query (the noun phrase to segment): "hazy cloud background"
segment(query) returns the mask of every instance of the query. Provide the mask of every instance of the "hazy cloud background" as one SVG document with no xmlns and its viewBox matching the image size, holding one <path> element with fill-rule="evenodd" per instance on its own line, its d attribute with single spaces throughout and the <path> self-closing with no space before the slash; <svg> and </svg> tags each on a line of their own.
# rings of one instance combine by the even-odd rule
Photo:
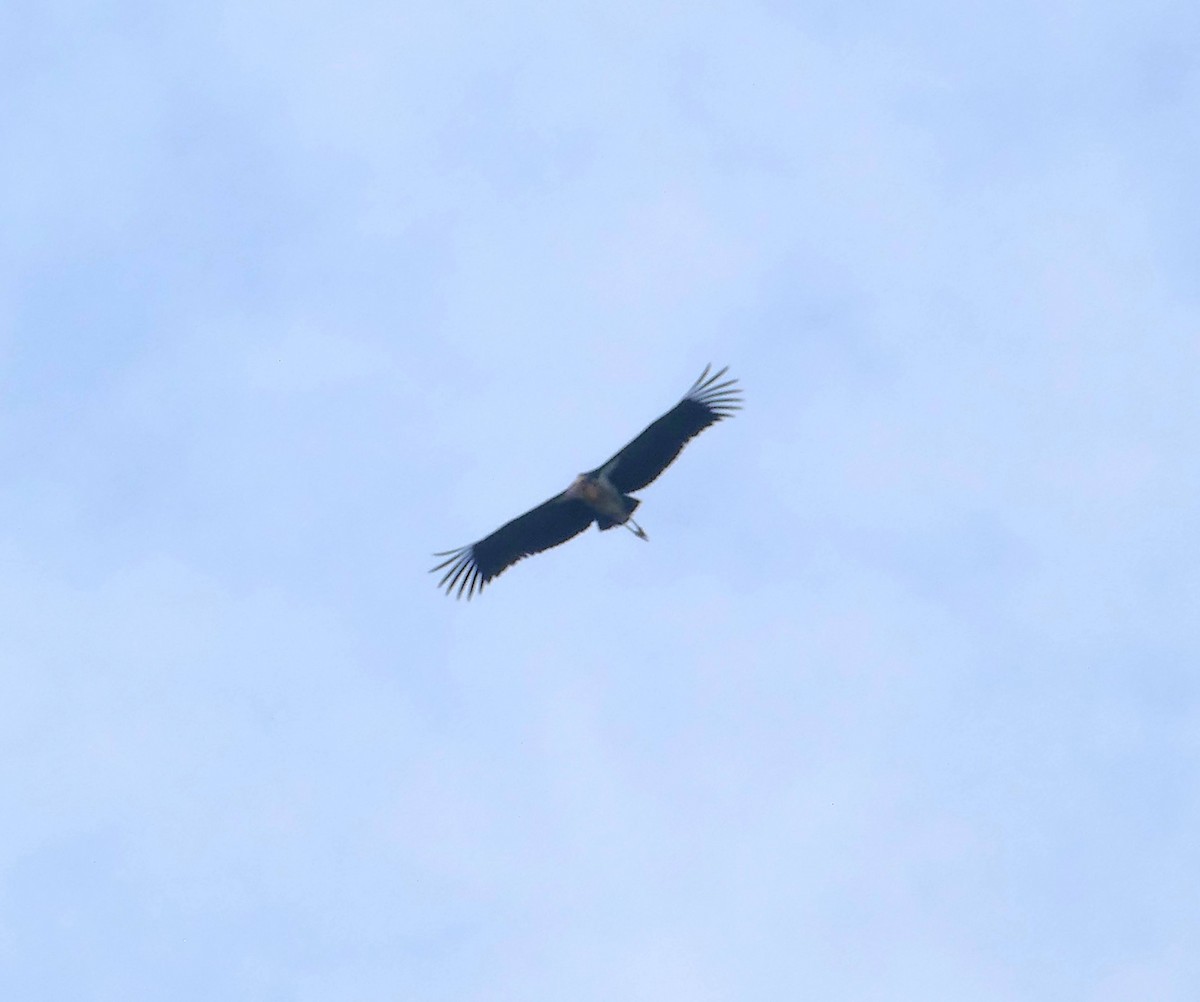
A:
<svg viewBox="0 0 1200 1002">
<path fill-rule="evenodd" d="M 12 999 L 483 1000 L 1192 1000 L 1200 989 L 1200 542 L 1200 201 L 1200 14 L 1186 3 L 182 4 L 9 3 L 0 15 L 0 994 Z M 599 462 L 677 398 L 707 362 L 729 363 L 746 388 L 747 410 L 707 434 L 642 498 L 649 543 L 596 532 L 512 570 L 468 606 L 436 592 L 429 553 L 478 538 Z"/>
</svg>

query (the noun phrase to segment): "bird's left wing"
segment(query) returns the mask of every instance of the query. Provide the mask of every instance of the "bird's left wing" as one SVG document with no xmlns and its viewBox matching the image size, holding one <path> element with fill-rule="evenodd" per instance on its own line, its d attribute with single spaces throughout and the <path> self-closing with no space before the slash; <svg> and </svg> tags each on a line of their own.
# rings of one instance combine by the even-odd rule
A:
<svg viewBox="0 0 1200 1002">
<path fill-rule="evenodd" d="M 563 493 L 509 522 L 485 538 L 469 546 L 435 555 L 448 558 L 431 569 L 431 573 L 448 567 L 438 585 L 451 594 L 457 588 L 457 597 L 461 598 L 465 590 L 468 599 L 511 565 L 526 557 L 562 544 L 585 530 L 594 518 L 594 513 L 581 501 L 568 497 Z"/>
<path fill-rule="evenodd" d="M 650 425 L 594 473 L 604 470 L 613 486 L 624 493 L 637 491 L 651 483 L 670 465 L 690 440 L 712 424 L 732 415 L 740 409 L 741 397 L 736 378 L 720 381 L 727 371 L 727 366 L 709 377 L 710 365 L 705 370 L 676 406 Z"/>
</svg>

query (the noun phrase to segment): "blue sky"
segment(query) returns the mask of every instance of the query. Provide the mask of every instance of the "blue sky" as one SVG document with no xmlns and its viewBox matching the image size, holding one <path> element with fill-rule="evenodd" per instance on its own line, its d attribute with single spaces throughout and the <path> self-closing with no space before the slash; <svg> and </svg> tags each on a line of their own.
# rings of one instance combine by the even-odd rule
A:
<svg viewBox="0 0 1200 1002">
<path fill-rule="evenodd" d="M 12 999 L 433 1000 L 1193 1000 L 1200 991 L 1200 543 L 1200 209 L 1200 71 L 1195 7 L 1181 3 L 280 4 L 11 3 L 0 11 L 0 991 Z M 511 570 L 469 605 L 437 592 L 429 553 L 469 542 L 561 489 L 667 409 L 711 360 L 743 380 L 747 409 L 694 442 L 638 510 L 651 542 L 595 531 Z"/>
</svg>

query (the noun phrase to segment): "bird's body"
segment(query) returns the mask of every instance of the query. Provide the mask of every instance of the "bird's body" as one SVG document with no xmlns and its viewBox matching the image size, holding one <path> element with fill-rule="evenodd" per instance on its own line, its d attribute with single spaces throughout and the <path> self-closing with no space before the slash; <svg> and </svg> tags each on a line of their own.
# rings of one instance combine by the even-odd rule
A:
<svg viewBox="0 0 1200 1002">
<path fill-rule="evenodd" d="M 460 597 L 465 593 L 469 598 L 505 569 L 525 557 L 557 546 L 584 531 L 594 521 L 601 531 L 623 524 L 643 540 L 647 535 L 630 517 L 641 501 L 629 495 L 651 483 L 675 459 L 688 441 L 712 424 L 740 409 L 741 397 L 734 378 L 718 383 L 726 368 L 709 377 L 708 366 L 681 401 L 600 467 L 579 475 L 567 489 L 472 545 L 435 555 L 448 558 L 431 570 L 447 569 L 439 584 Z"/>
<path fill-rule="evenodd" d="M 564 499 L 576 499 L 581 501 L 593 511 L 599 528 L 603 530 L 619 524 L 632 524 L 636 535 L 647 540 L 646 534 L 630 517 L 640 502 L 616 489 L 608 478 L 606 468 L 592 473 L 580 474 L 563 495 Z"/>
</svg>

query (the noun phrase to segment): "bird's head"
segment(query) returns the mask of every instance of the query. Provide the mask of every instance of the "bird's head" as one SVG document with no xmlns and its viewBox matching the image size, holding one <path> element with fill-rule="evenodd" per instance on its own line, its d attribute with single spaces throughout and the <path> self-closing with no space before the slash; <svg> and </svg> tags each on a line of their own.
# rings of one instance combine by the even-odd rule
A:
<svg viewBox="0 0 1200 1002">
<path fill-rule="evenodd" d="M 575 479 L 566 492 L 569 497 L 575 498 L 591 502 L 596 500 L 598 489 L 595 480 L 586 473 L 581 473 Z"/>
</svg>

